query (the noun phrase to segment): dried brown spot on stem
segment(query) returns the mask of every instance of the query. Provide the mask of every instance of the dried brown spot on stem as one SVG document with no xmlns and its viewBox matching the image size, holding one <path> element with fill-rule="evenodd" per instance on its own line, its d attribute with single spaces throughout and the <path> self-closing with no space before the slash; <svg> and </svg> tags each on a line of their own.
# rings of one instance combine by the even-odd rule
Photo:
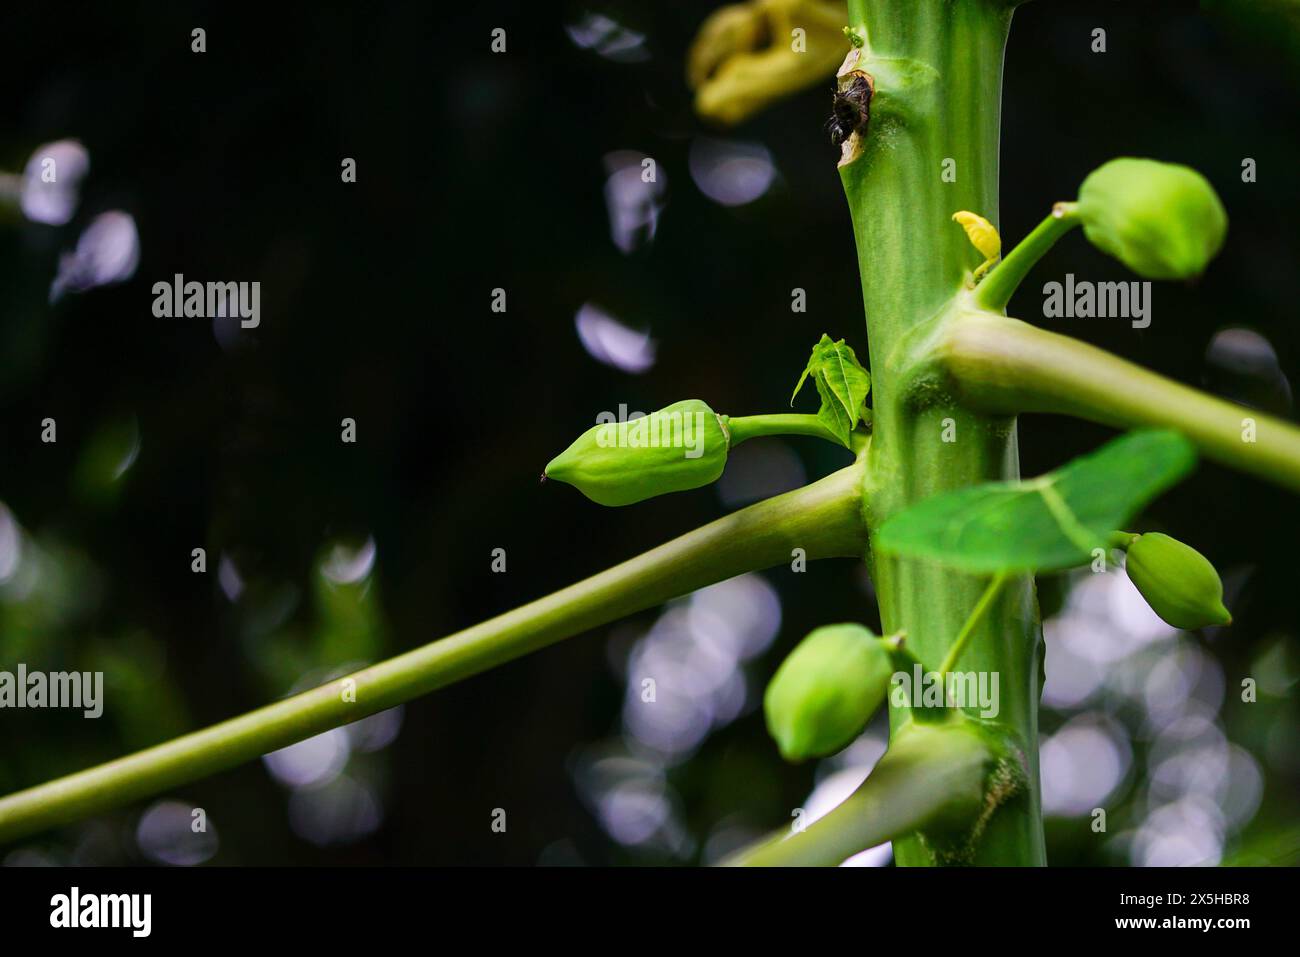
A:
<svg viewBox="0 0 1300 957">
<path fill-rule="evenodd" d="M 875 92 L 875 85 L 873 77 L 859 66 L 862 61 L 862 50 L 855 48 L 850 50 L 837 74 L 837 85 L 832 116 L 827 125 L 833 144 L 841 147 L 841 157 L 838 165 L 842 166 L 856 159 L 863 150 L 862 140 L 867 134 L 870 121 L 870 105 Z"/>
</svg>

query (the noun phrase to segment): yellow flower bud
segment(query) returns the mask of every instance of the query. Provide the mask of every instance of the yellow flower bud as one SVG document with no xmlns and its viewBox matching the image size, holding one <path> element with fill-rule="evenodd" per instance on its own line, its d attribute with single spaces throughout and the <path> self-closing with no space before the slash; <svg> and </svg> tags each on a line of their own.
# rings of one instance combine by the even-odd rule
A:
<svg viewBox="0 0 1300 957">
<path fill-rule="evenodd" d="M 998 231 L 987 219 L 969 211 L 959 211 L 954 213 L 952 219 L 963 227 L 970 242 L 986 259 L 975 271 L 973 276 L 977 279 L 999 260 L 1001 249 L 1001 240 Z"/>
</svg>

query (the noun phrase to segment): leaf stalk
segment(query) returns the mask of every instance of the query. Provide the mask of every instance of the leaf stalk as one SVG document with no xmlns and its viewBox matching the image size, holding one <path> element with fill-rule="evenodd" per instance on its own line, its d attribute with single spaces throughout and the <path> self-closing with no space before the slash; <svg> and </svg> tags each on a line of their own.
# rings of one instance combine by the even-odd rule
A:
<svg viewBox="0 0 1300 957">
<path fill-rule="evenodd" d="M 0 844 L 174 788 L 410 700 L 585 631 L 734 576 L 791 560 L 792 549 L 803 548 L 808 559 L 863 556 L 868 546 L 861 505 L 864 463 L 860 461 L 805 487 L 747 507 L 580 582 L 463 631 L 262 708 L 113 761 L 0 798 Z"/>
<path fill-rule="evenodd" d="M 1065 414 L 1123 429 L 1146 427 L 1174 428 L 1188 437 L 1206 457 L 1230 468 L 1246 472 L 1300 493 L 1300 428 L 1291 423 L 1186 386 L 1074 338 L 1047 331 L 1014 319 L 987 313 L 970 313 L 955 318 L 946 328 L 935 353 L 962 401 L 987 413 L 1009 415 L 1027 412 Z"/>
</svg>

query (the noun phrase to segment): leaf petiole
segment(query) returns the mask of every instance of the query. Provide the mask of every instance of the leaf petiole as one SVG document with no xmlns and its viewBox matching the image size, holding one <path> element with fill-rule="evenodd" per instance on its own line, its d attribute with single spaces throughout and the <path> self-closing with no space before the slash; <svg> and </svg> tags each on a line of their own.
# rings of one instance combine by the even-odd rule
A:
<svg viewBox="0 0 1300 957">
<path fill-rule="evenodd" d="M 1056 203 L 1051 213 L 994 267 L 986 274 L 974 294 L 975 301 L 986 310 L 1003 312 L 1014 293 L 1030 270 L 1062 236 L 1078 225 L 1077 204 L 1072 202 Z"/>
<path fill-rule="evenodd" d="M 939 669 L 940 676 L 945 677 L 954 668 L 966 646 L 974 630 L 989 608 L 1009 576 L 1007 572 L 998 572 L 993 577 L 978 602 L 964 623 Z"/>
</svg>

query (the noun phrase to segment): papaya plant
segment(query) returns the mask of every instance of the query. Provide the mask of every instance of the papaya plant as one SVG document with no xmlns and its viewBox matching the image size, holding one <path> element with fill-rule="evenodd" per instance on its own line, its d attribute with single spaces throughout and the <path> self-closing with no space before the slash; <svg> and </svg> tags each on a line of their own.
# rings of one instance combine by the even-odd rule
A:
<svg viewBox="0 0 1300 957">
<path fill-rule="evenodd" d="M 1034 577 L 1127 554 L 1130 577 L 1156 613 L 1180 629 L 1229 624 L 1218 573 L 1195 549 L 1162 534 L 1126 532 L 1145 504 L 1189 474 L 1198 455 L 1300 493 L 1300 428 L 1156 375 L 1085 343 L 1008 316 L 1006 307 L 1031 268 L 1072 230 L 1146 280 L 1186 280 L 1204 272 L 1227 239 L 1228 213 L 1204 176 L 1184 166 L 1138 158 L 1117 158 L 1088 175 L 1074 196 L 1044 203 L 1044 221 L 1004 254 L 997 220 L 1002 66 L 1015 0 L 850 0 L 846 8 L 819 0 L 761 0 L 722 9 L 707 21 L 688 60 L 699 112 L 719 122 L 738 122 L 784 93 L 835 72 L 830 132 L 853 225 L 866 321 L 865 364 L 847 341 L 821 337 L 797 379 L 791 404 L 817 397 L 817 412 L 718 413 L 701 399 L 679 400 L 646 417 L 589 428 L 548 464 L 543 477 L 575 488 L 597 505 L 612 507 L 708 485 L 721 475 L 734 445 L 776 434 L 816 438 L 844 448 L 849 465 L 802 488 L 749 506 L 560 591 L 393 658 L 197 732 L 0 799 L 0 843 L 181 785 L 414 698 L 599 626 L 739 574 L 788 562 L 797 549 L 809 559 L 865 562 L 878 598 L 884 638 L 855 623 L 828 623 L 810 634 L 775 673 L 764 697 L 765 719 L 781 756 L 798 761 L 835 752 L 853 739 L 881 706 L 890 710 L 890 748 L 856 794 L 804 830 L 780 832 L 733 856 L 740 864 L 837 864 L 863 849 L 892 840 L 899 865 L 1045 864 L 1037 755 L 1043 648 Z M 1017 418 L 1030 412 L 1074 415 L 1127 433 L 1044 476 L 1023 480 L 1018 471 Z M 1001 708 L 990 718 L 953 695 L 957 668 L 1000 676 Z M 913 669 L 937 676 L 938 698 L 892 679 Z M 806 23 L 807 58 L 770 42 Z M 963 172 L 953 181 L 941 177 L 946 162 Z"/>
</svg>

